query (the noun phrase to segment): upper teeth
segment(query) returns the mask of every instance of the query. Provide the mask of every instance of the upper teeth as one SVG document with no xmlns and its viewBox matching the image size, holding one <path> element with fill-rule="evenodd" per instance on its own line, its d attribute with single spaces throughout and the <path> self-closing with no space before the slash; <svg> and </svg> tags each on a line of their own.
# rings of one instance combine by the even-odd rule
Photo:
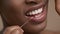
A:
<svg viewBox="0 0 60 34">
<path fill-rule="evenodd" d="M 40 8 L 40 9 L 32 11 L 26 14 L 29 15 L 33 15 L 41 13 L 43 10 L 43 8 Z"/>
</svg>

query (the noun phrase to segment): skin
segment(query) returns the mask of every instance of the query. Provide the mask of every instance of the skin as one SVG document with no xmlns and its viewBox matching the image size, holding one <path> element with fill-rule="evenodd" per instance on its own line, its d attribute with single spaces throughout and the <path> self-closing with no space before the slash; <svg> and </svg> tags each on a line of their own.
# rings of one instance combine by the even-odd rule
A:
<svg viewBox="0 0 60 34">
<path fill-rule="evenodd" d="M 55 5 L 57 13 L 60 15 L 60 0 L 55 0 Z"/>
<path fill-rule="evenodd" d="M 40 3 L 46 3 L 46 4 L 44 4 L 45 5 L 45 10 L 46 10 L 46 12 L 47 12 L 47 9 L 48 7 L 47 6 L 48 3 L 47 3 L 48 0 L 1 0 L 2 1 L 1 6 L 0 6 L 1 8 L 0 8 L 1 9 L 1 15 L 4 22 L 4 26 L 5 28 L 4 29 L 5 29 L 4 34 L 8 33 L 7 34 L 10 34 L 10 32 L 12 32 L 12 34 L 14 34 L 17 33 L 18 30 L 18 34 L 23 34 L 22 29 L 24 30 L 24 34 L 40 34 L 44 29 L 46 27 L 46 19 L 42 22 L 43 24 L 42 24 L 42 27 L 40 23 L 39 24 L 33 24 L 32 23 L 28 21 L 28 24 L 22 27 L 22 29 L 21 29 L 21 27 L 20 27 L 23 24 L 28 20 L 25 16 L 24 14 L 25 11 L 28 10 L 31 7 L 33 6 L 39 5 Z M 59 3 L 58 2 L 59 0 L 54 1 L 56 2 L 56 10 L 57 10 L 57 12 L 60 14 L 60 10 L 59 10 Z M 10 31 L 7 33 L 7 30 Z M 29 2 L 33 2 L 33 4 Z M 13 30 L 10 30 L 10 29 L 13 29 Z M 13 28 L 15 28 L 14 30 Z M 18 25 L 18 26 L 15 25 Z M 26 2 L 28 2 L 26 3 Z M 36 3 L 38 3 L 36 4 Z M 47 15 L 47 13 L 46 14 Z M 14 26 L 12 27 L 12 26 Z M 20 26 L 18 27 L 18 26 Z M 46 17 L 45 18 L 46 18 Z M 39 26 L 39 27 L 38 27 Z M 16 27 L 17 27 L 17 28 Z M 21 33 L 20 33 L 21 32 Z"/>
<path fill-rule="evenodd" d="M 24 30 L 24 34 L 40 34 L 40 31 L 44 30 L 44 28 L 46 27 L 46 14 L 47 14 L 47 0 L 2 0 L 2 4 L 0 9 L 1 9 L 1 15 L 4 22 L 4 26 L 5 28 L 4 29 L 6 29 L 7 27 L 14 26 L 18 25 L 19 27 L 23 24 L 29 19 L 25 17 L 25 14 L 24 14 L 27 10 L 29 10 L 30 7 L 40 6 L 40 3 L 41 5 L 46 5 L 44 7 L 45 10 L 46 10 L 45 18 L 44 18 L 44 20 L 40 25 L 41 20 L 39 22 L 34 23 L 32 21 L 30 22 L 28 21 L 28 24 L 26 24 L 25 26 L 22 27 L 23 30 Z M 12 29 L 11 27 L 10 29 Z M 42 3 L 42 4 L 41 4 Z"/>
<path fill-rule="evenodd" d="M 11 27 L 7 27 L 3 33 L 4 34 L 23 34 L 24 31 L 18 26 L 9 26 Z M 7 33 L 7 31 L 8 31 L 8 32 Z"/>
</svg>

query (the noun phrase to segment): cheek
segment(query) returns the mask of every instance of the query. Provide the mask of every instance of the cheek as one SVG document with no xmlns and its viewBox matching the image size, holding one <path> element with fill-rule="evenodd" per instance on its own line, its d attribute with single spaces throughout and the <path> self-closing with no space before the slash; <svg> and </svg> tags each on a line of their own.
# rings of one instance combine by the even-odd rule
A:
<svg viewBox="0 0 60 34">
<path fill-rule="evenodd" d="M 48 0 L 42 0 L 42 2 L 47 3 L 48 3 Z"/>
<path fill-rule="evenodd" d="M 11 0 L 10 5 L 15 6 L 17 6 L 21 4 L 22 3 L 17 0 Z"/>
<path fill-rule="evenodd" d="M 5 0 L 4 2 L 3 0 L 3 5 L 6 6 L 20 6 L 23 2 L 23 0 Z"/>
<path fill-rule="evenodd" d="M 15 6 L 21 6 L 24 2 L 24 0 L 10 0 L 10 5 Z"/>
</svg>

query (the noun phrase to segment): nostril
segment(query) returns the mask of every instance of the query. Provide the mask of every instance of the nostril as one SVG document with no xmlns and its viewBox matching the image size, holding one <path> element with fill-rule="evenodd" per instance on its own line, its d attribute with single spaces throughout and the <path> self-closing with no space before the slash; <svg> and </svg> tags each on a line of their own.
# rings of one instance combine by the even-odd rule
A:
<svg viewBox="0 0 60 34">
<path fill-rule="evenodd" d="M 39 4 L 35 1 L 25 1 L 26 4 L 30 5 L 34 5 Z"/>
<path fill-rule="evenodd" d="M 35 2 L 30 2 L 25 4 L 32 4 L 30 5 L 37 4 L 36 2 Z"/>
</svg>

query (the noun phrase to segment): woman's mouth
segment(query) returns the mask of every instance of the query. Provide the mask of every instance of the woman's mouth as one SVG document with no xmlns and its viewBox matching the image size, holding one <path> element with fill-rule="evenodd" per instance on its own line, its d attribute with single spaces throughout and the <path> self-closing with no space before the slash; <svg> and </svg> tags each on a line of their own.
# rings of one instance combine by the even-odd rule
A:
<svg viewBox="0 0 60 34">
<path fill-rule="evenodd" d="M 27 16 L 25 17 L 32 20 L 30 21 L 37 22 L 42 22 L 46 19 L 46 15 L 47 11 L 46 13 L 46 7 L 42 7 L 44 6 L 41 7 L 36 9 L 34 8 L 32 8 L 24 14 Z"/>
<path fill-rule="evenodd" d="M 32 11 L 26 13 L 26 16 L 34 16 L 41 13 L 43 10 L 43 8 L 42 8 Z"/>
</svg>

